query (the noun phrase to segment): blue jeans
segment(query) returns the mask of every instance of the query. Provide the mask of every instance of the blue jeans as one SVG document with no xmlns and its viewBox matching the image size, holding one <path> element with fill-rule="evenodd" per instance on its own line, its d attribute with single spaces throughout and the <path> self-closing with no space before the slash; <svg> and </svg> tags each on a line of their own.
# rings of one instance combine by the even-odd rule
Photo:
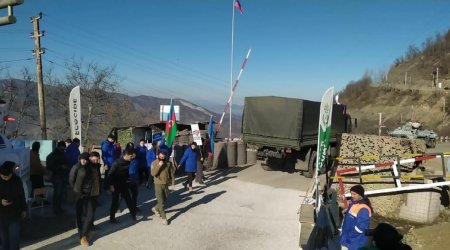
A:
<svg viewBox="0 0 450 250">
<path fill-rule="evenodd" d="M 0 233 L 2 250 L 16 250 L 20 249 L 20 220 L 15 220 L 13 221 L 4 223 L 0 223 Z"/>
</svg>

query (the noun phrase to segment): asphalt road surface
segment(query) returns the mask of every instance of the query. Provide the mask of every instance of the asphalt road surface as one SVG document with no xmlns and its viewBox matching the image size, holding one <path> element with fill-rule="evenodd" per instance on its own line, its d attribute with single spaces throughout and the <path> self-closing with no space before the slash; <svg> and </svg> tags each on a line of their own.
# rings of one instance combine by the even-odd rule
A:
<svg viewBox="0 0 450 250">
<path fill-rule="evenodd" d="M 90 248 L 95 249 L 215 249 L 271 249 L 298 249 L 298 210 L 306 190 L 310 184 L 310 180 L 303 177 L 298 173 L 290 174 L 282 172 L 265 172 L 258 164 L 253 166 L 229 168 L 225 170 L 206 173 L 207 178 L 206 187 L 194 186 L 194 194 L 189 195 L 180 183 L 184 180 L 184 176 L 177 180 L 176 190 L 171 193 L 166 210 L 170 225 L 163 225 L 161 219 L 153 214 L 150 209 L 156 204 L 153 189 L 140 188 L 139 204 L 143 218 L 136 223 L 132 223 L 127 208 L 117 214 L 118 224 L 110 224 L 108 214 L 110 202 L 110 193 L 104 193 L 101 198 L 102 205 L 96 213 L 96 224 L 101 228 L 93 233 Z M 60 216 L 53 216 L 47 207 L 43 214 L 38 210 L 33 211 L 33 216 L 25 228 L 26 233 L 22 248 L 27 249 L 81 249 L 75 227 L 74 205 L 67 205 L 67 214 Z M 125 208 L 124 201 L 121 207 Z"/>
</svg>

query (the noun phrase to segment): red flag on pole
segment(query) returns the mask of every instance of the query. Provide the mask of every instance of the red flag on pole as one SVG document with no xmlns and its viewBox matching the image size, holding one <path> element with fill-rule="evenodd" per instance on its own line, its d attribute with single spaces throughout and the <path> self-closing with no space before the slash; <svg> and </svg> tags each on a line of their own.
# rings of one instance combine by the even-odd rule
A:
<svg viewBox="0 0 450 250">
<path fill-rule="evenodd" d="M 235 8 L 239 10 L 241 14 L 243 13 L 243 9 L 239 1 L 240 0 L 235 0 L 234 5 Z"/>
</svg>

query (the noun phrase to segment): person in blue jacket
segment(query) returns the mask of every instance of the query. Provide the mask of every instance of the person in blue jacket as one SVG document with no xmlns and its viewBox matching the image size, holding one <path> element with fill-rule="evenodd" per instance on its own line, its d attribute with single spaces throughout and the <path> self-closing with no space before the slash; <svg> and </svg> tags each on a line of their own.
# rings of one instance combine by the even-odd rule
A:
<svg viewBox="0 0 450 250">
<path fill-rule="evenodd" d="M 197 144 L 196 142 L 192 142 L 190 146 L 186 150 L 183 155 L 183 156 L 180 161 L 179 166 L 180 167 L 184 165 L 185 167 L 185 172 L 187 173 L 188 179 L 187 181 L 183 183 L 183 186 L 191 193 L 193 192 L 192 183 L 195 174 L 197 170 L 197 162 L 200 158 L 200 153 L 198 149 Z"/>
<path fill-rule="evenodd" d="M 157 156 L 159 151 L 157 143 L 153 142 L 155 143 L 152 143 L 152 147 L 147 151 L 146 156 L 146 162 L 147 162 L 145 171 L 149 173 L 150 173 L 151 169 L 151 166 L 154 160 L 156 160 Z M 146 187 L 149 188 L 151 187 L 153 182 L 153 177 L 152 179 L 151 174 L 147 180 L 147 184 Z"/>
<path fill-rule="evenodd" d="M 104 165 L 105 173 L 105 174 L 103 179 L 106 180 L 110 168 L 111 168 L 113 163 L 116 159 L 115 148 L 114 143 L 115 139 L 113 135 L 109 135 L 107 139 L 101 143 L 102 159 Z M 110 189 L 105 180 L 104 185 L 104 189 Z"/>
<path fill-rule="evenodd" d="M 80 150 L 79 149 L 80 145 L 80 141 L 78 138 L 74 138 L 71 143 L 67 146 L 65 150 L 65 154 L 68 160 L 69 166 L 69 168 L 71 168 L 76 164 L 78 163 L 80 154 Z"/>
<path fill-rule="evenodd" d="M 146 155 L 148 150 L 145 144 L 145 140 L 144 139 L 140 139 L 139 144 L 136 148 L 136 154 L 137 168 L 139 175 L 139 184 L 146 183 L 149 177 L 149 172 L 145 170 L 147 170 L 147 162 Z"/>
<path fill-rule="evenodd" d="M 351 203 L 345 213 L 343 222 L 340 242 L 342 246 L 342 249 L 356 250 L 365 246 L 367 241 L 366 231 L 370 228 L 371 214 L 372 216 L 373 210 L 371 204 L 368 198 L 364 196 L 364 188 L 360 185 L 356 185 L 350 188 L 352 199 Z"/>
</svg>

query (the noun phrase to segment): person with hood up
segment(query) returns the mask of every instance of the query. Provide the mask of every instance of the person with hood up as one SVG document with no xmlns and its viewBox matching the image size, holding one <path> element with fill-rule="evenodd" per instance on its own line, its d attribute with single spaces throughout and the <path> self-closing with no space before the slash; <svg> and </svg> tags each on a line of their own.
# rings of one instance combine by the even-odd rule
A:
<svg viewBox="0 0 450 250">
<path fill-rule="evenodd" d="M 369 229 L 370 225 L 371 217 L 373 210 L 370 202 L 368 198 L 364 196 L 364 188 L 360 185 L 356 185 L 351 187 L 350 191 L 352 199 L 351 203 L 345 212 L 344 220 L 343 221 L 341 237 L 340 242 L 342 246 L 342 249 L 357 250 L 362 247 L 364 247 L 367 241 L 366 231 Z"/>
<path fill-rule="evenodd" d="M 24 191 L 21 178 L 14 174 L 15 162 L 7 161 L 1 165 L 0 170 L 0 236 L 2 249 L 13 250 L 20 249 L 20 237 L 21 219 L 24 219 L 26 215 L 26 204 Z"/>
</svg>

